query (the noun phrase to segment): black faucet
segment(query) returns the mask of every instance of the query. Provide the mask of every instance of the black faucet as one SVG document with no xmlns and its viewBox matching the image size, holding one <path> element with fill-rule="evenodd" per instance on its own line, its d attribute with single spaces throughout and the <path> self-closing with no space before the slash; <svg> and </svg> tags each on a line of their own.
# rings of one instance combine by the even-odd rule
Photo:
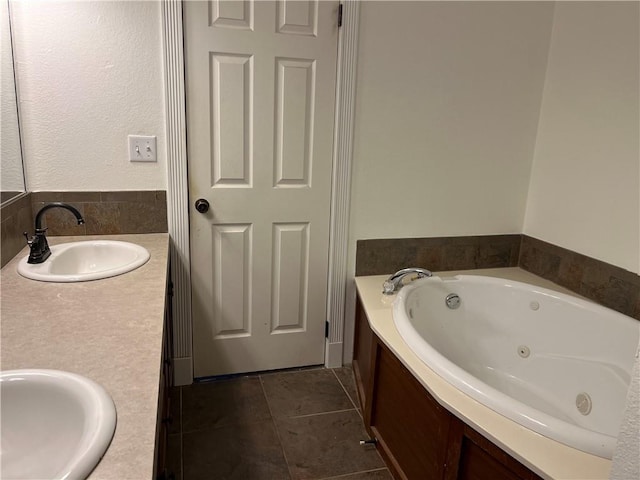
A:
<svg viewBox="0 0 640 480">
<path fill-rule="evenodd" d="M 68 204 L 60 202 L 53 202 L 41 208 L 36 215 L 35 222 L 35 235 L 30 240 L 27 232 L 23 232 L 30 248 L 30 254 L 27 263 L 32 264 L 36 264 L 43 263 L 51 254 L 51 252 L 46 237 L 46 228 L 42 229 L 42 217 L 45 212 L 52 208 L 63 208 L 72 212 L 75 216 L 79 225 L 86 223 L 79 211 L 74 207 Z"/>
</svg>

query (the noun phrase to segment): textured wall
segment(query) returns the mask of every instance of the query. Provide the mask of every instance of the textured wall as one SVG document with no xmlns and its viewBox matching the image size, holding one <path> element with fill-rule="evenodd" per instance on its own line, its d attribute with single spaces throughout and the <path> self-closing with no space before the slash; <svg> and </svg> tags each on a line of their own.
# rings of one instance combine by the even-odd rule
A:
<svg viewBox="0 0 640 480">
<path fill-rule="evenodd" d="M 160 3 L 143 1 L 120 2 L 100 1 L 29 1 L 13 2 L 13 12 L 28 190 L 147 190 L 166 189 L 166 156 L 165 152 Z M 128 163 L 127 134 L 158 135 L 158 163 Z"/>
<path fill-rule="evenodd" d="M 563 2 L 556 5 L 547 73 L 529 192 L 524 229 L 525 234 L 615 265 L 636 273 L 640 272 L 640 89 L 640 41 L 639 34 L 640 4 L 635 2 Z"/>
</svg>

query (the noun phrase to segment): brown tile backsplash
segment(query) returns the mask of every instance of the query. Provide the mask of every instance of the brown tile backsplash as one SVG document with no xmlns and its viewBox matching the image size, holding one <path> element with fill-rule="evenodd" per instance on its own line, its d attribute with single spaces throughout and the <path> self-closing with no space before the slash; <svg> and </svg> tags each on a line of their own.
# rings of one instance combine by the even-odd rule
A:
<svg viewBox="0 0 640 480">
<path fill-rule="evenodd" d="M 165 191 L 116 191 L 102 192 L 89 191 L 85 192 L 32 192 L 32 211 L 34 216 L 47 203 L 57 201 L 69 203 L 79 210 L 85 219 L 85 225 L 78 225 L 73 215 L 62 209 L 56 209 L 48 210 L 44 215 L 43 225 L 48 228 L 48 235 L 98 235 L 148 233 L 163 233 L 168 231 L 167 222 L 167 204 Z"/>
<path fill-rule="evenodd" d="M 410 266 L 421 267 L 436 271 L 484 268 L 494 268 L 516 266 L 518 260 L 521 236 L 518 234 L 507 235 L 470 236 L 464 237 L 443 237 L 400 239 L 385 239 L 357 240 L 356 255 L 356 276 L 392 273 L 402 268 Z"/>
<path fill-rule="evenodd" d="M 33 219 L 31 205 L 31 196 L 28 194 L 22 197 L 17 198 L 2 207 L 0 211 L 0 218 L 1 222 L 0 233 L 0 247 L 1 267 L 7 263 L 25 246 L 26 242 L 23 232 L 27 231 L 32 233 L 33 227 Z"/>
<path fill-rule="evenodd" d="M 1 191 L 0 194 L 0 203 L 3 203 L 8 201 L 13 198 L 18 196 L 25 192 L 22 191 Z"/>
<path fill-rule="evenodd" d="M 519 266 L 524 269 L 558 284 L 605 306 L 640 320 L 640 276 L 626 270 L 563 248 L 522 234 Z"/>
<path fill-rule="evenodd" d="M 511 235 L 457 237 L 439 237 L 415 239 L 391 239 L 357 240 L 356 255 L 356 276 L 388 274 L 409 266 L 421 267 L 436 271 L 507 267 L 518 266 L 605 306 L 640 320 L 640 276 L 626 270 L 526 235 L 515 234 Z"/>
</svg>

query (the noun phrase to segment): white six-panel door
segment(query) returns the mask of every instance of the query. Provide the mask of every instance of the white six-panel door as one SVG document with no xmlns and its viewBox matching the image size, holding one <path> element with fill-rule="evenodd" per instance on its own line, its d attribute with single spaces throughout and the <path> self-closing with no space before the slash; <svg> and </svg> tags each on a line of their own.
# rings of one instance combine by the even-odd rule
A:
<svg viewBox="0 0 640 480">
<path fill-rule="evenodd" d="M 318 364 L 324 361 L 330 199 L 337 41 L 337 1 L 184 1 L 184 13 L 190 213 L 194 370 L 195 377 Z M 211 203 L 208 213 L 196 212 L 194 202 L 201 197 Z"/>
</svg>

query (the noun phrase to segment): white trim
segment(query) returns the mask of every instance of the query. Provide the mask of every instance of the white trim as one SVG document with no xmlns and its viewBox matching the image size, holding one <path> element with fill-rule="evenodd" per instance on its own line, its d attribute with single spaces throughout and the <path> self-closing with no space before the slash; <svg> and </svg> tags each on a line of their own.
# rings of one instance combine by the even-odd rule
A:
<svg viewBox="0 0 640 480">
<path fill-rule="evenodd" d="M 330 343 L 328 340 L 325 344 L 325 368 L 337 368 L 343 366 L 343 342 Z"/>
<path fill-rule="evenodd" d="M 189 238 L 189 216 L 186 135 L 186 102 L 184 82 L 184 54 L 182 12 L 182 0 L 162 0 L 163 45 L 165 80 L 168 181 L 168 223 L 171 240 L 171 263 L 174 288 L 173 309 L 173 349 L 174 375 L 176 386 L 192 383 L 192 338 L 191 293 Z M 340 366 L 342 362 L 342 343 L 344 327 L 351 175 L 359 14 L 359 0 L 348 0 L 343 2 L 343 24 L 339 31 L 336 89 L 336 112 L 334 130 L 334 155 L 332 187 L 327 315 L 330 327 L 326 345 L 325 366 L 330 367 Z"/>
<path fill-rule="evenodd" d="M 193 383 L 193 363 L 191 357 L 185 357 L 183 358 L 174 358 L 172 362 L 173 364 L 173 372 L 174 384 L 175 386 L 188 385 Z"/>
<path fill-rule="evenodd" d="M 164 61 L 168 181 L 167 202 L 168 228 L 171 240 L 170 245 L 170 261 L 174 295 L 172 315 L 173 319 L 173 342 L 172 349 L 174 369 L 174 384 L 179 385 L 192 384 L 192 339 L 191 294 L 189 238 L 189 217 L 186 136 L 186 122 L 185 118 L 186 104 L 184 81 L 184 58 L 182 11 L 182 2 L 178 0 L 163 0 L 162 5 L 163 47 Z"/>
<path fill-rule="evenodd" d="M 360 3 L 356 0 L 348 0 L 343 2 L 342 26 L 339 31 L 338 46 L 338 59 L 336 87 L 336 106 L 334 132 L 334 152 L 331 209 L 329 267 L 327 305 L 327 314 L 329 325 L 329 333 L 326 343 L 325 367 L 334 367 L 342 365 L 342 352 L 345 318 L 345 307 L 348 249 L 349 220 L 351 185 L 351 173 L 355 111 L 355 89 L 356 85 L 359 17 Z"/>
</svg>

